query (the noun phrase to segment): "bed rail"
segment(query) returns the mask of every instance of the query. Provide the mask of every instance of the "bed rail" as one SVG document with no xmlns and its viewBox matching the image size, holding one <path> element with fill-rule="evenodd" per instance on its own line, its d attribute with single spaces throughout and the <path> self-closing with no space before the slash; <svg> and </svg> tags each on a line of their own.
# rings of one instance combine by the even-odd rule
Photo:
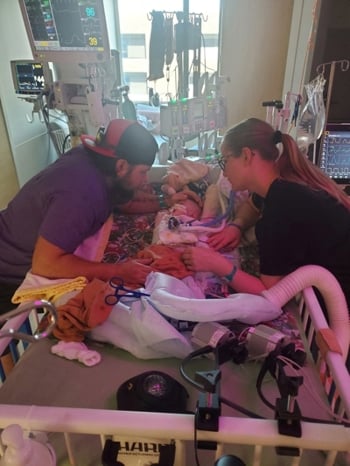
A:
<svg viewBox="0 0 350 466">
<path fill-rule="evenodd" d="M 4 314 L 0 315 L 0 386 L 6 379 L 28 344 L 39 340 L 45 338 L 51 334 L 58 318 L 55 306 L 51 302 L 44 300 L 37 300 L 32 302 L 19 305 L 18 307 Z M 48 316 L 42 328 L 38 332 L 39 321 L 42 321 L 43 316 Z"/>
<path fill-rule="evenodd" d="M 0 315 L 0 325 L 5 322 L 4 326 L 0 328 L 0 338 L 5 338 L 16 339 L 30 342 L 34 342 L 47 337 L 52 333 L 57 321 L 57 312 L 55 307 L 51 302 L 44 300 L 37 300 L 32 302 L 21 305 L 14 309 L 4 314 Z M 39 310 L 48 314 L 49 316 L 43 329 L 33 334 L 22 332 L 18 330 L 18 324 L 24 322 L 28 317 L 31 311 Z M 22 316 L 17 320 L 13 318 L 20 316 Z"/>
<path fill-rule="evenodd" d="M 350 418 L 350 377 L 341 354 L 330 349 L 320 351 L 317 336 L 320 330 L 328 328 L 326 320 L 311 286 L 300 293 L 299 306 L 294 307 L 299 315 L 306 347 L 311 355 L 328 399 L 330 408 L 338 418 L 342 418 L 346 422 L 322 423 L 302 422 L 302 434 L 301 438 L 278 434 L 276 420 L 257 419 L 221 416 L 219 420 L 219 432 L 213 432 L 200 430 L 196 431 L 197 440 L 216 442 L 218 447 L 213 452 L 202 450 L 199 457 L 199 466 L 212 466 L 218 458 L 227 453 L 241 457 L 247 466 L 278 466 L 282 465 L 307 466 L 313 463 L 326 466 L 350 465 L 350 427 L 346 420 Z M 176 447 L 175 466 L 191 466 L 195 464 L 194 453 L 194 416 L 190 414 L 186 415 L 161 413 L 149 413 L 91 409 L 11 405 L 1 404 L 0 409 L 0 430 L 11 424 L 19 424 L 27 432 L 45 432 L 60 445 L 59 465 L 66 466 L 96 466 L 101 464 L 101 456 L 106 440 L 123 438 L 138 439 L 146 438 L 159 442 L 175 441 Z M 299 455 L 281 459 L 275 452 L 275 447 L 281 447 L 299 450 Z M 93 458 L 85 451 L 85 447 L 95 442 Z M 26 315 L 21 313 L 5 324 L 15 328 L 12 320 Z M 77 446 L 77 436 L 83 439 L 84 448 Z"/>
<path fill-rule="evenodd" d="M 187 465 L 185 452 L 186 448 L 186 442 L 193 443 L 194 439 L 193 424 L 193 415 L 98 410 L 50 407 L 0 405 L 1 413 L 0 425 L 20 424 L 24 430 L 34 431 L 58 432 L 64 434 L 70 465 L 84 465 L 79 460 L 79 452 L 75 451 L 71 441 L 75 434 L 83 434 L 87 436 L 97 436 L 100 440 L 100 457 L 106 439 L 110 437 L 136 439 L 154 439 L 158 442 L 167 442 L 171 439 L 175 439 L 177 455 L 175 465 L 182 466 Z M 244 446 L 249 447 L 249 465 L 266 466 L 264 462 L 264 450 L 271 447 L 280 446 L 301 449 L 301 455 L 293 460 L 293 465 L 303 464 L 303 451 L 311 450 L 324 451 L 323 460 L 316 464 L 333 465 L 337 452 L 349 452 L 350 442 L 350 429 L 340 425 L 302 423 L 303 433 L 301 438 L 286 436 L 278 434 L 275 421 L 221 416 L 219 424 L 219 432 L 197 431 L 197 440 L 218 442 L 217 450 L 212 456 L 213 462 L 227 451 Z"/>
</svg>

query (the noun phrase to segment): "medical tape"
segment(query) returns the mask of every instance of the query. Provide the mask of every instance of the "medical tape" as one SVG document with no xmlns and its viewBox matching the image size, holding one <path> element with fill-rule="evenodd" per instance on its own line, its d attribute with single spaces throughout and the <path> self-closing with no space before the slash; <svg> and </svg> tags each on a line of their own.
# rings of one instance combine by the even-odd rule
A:
<svg viewBox="0 0 350 466">
<path fill-rule="evenodd" d="M 316 342 L 321 354 L 324 359 L 328 351 L 336 352 L 342 355 L 342 351 L 337 339 L 336 338 L 335 334 L 332 329 L 328 328 L 324 328 L 316 331 Z"/>
</svg>

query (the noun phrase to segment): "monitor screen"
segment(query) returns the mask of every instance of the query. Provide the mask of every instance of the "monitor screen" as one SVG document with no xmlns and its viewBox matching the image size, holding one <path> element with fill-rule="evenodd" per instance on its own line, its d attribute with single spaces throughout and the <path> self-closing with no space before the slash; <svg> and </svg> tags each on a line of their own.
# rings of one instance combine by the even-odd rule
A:
<svg viewBox="0 0 350 466">
<path fill-rule="evenodd" d="M 34 59 L 39 61 L 54 62 L 58 61 L 86 63 L 96 63 L 108 60 L 110 55 L 108 36 L 103 6 L 103 0 L 19 0 L 23 17 L 33 54 Z"/>
<path fill-rule="evenodd" d="M 322 142 L 320 150 L 319 165 L 322 170 L 338 183 L 349 183 L 350 179 L 350 123 L 342 123 L 338 124 L 327 124 L 326 128 L 323 135 Z"/>
<path fill-rule="evenodd" d="M 16 94 L 21 95 L 40 95 L 45 90 L 45 86 L 47 83 L 47 77 L 48 69 L 47 65 L 31 60 L 11 60 L 11 71 Z"/>
</svg>

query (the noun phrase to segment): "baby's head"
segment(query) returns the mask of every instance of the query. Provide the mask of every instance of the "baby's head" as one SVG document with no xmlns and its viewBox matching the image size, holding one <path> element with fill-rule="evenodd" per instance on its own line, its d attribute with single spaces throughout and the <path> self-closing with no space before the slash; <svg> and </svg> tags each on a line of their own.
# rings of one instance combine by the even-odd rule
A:
<svg viewBox="0 0 350 466">
<path fill-rule="evenodd" d="M 175 204 L 172 210 L 172 214 L 175 216 L 178 215 L 184 215 L 192 218 L 198 220 L 201 216 L 201 208 L 198 204 L 198 203 L 193 200 L 189 198 L 186 199 Z"/>
</svg>

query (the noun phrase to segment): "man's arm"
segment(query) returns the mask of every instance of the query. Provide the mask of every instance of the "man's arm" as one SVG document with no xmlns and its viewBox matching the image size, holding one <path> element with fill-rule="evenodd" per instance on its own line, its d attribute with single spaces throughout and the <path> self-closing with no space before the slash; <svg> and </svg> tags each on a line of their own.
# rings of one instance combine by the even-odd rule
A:
<svg viewBox="0 0 350 466">
<path fill-rule="evenodd" d="M 147 193 L 140 191 L 137 194 L 130 202 L 117 206 L 117 210 L 122 213 L 133 214 L 140 214 L 155 213 L 162 209 L 165 209 L 173 206 L 177 203 L 184 201 L 188 199 L 192 199 L 200 205 L 202 202 L 199 196 L 194 192 L 188 189 L 176 193 L 170 196 L 158 195 L 154 193 Z"/>
<path fill-rule="evenodd" d="M 74 278 L 78 276 L 84 276 L 88 279 L 98 278 L 102 280 L 107 280 L 114 276 L 120 276 L 126 283 L 144 284 L 146 277 L 153 270 L 147 265 L 151 260 L 130 260 L 126 262 L 118 264 L 111 264 L 89 261 L 64 251 L 41 236 L 39 236 L 34 251 L 32 261 L 32 273 L 49 278 Z"/>
</svg>

